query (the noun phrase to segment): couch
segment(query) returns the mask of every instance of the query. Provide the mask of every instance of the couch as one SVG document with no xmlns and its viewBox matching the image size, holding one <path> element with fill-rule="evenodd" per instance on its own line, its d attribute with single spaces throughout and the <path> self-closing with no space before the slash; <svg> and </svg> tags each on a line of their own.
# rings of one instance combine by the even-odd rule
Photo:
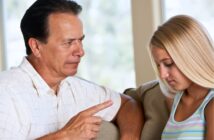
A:
<svg viewBox="0 0 214 140">
<path fill-rule="evenodd" d="M 141 140 L 160 140 L 161 138 L 161 134 L 167 121 L 169 114 L 169 110 L 168 112 L 165 98 L 160 89 L 159 84 L 157 80 L 156 80 L 145 83 L 137 88 L 130 88 L 125 90 L 123 93 L 132 97 L 139 102 L 141 102 L 144 110 L 145 123 L 142 132 L 141 136 Z M 119 140 L 119 131 L 117 127 L 112 123 L 108 122 L 103 122 L 101 126 L 101 131 L 100 131 L 97 139 L 100 140 Z"/>
</svg>

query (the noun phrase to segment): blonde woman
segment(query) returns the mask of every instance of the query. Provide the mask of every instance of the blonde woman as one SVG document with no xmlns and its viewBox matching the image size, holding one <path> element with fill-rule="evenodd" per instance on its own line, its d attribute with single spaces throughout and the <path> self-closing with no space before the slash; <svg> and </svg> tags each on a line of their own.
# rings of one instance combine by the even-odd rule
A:
<svg viewBox="0 0 214 140">
<path fill-rule="evenodd" d="M 162 140 L 173 140 L 177 139 L 181 140 L 214 140 L 214 47 L 207 33 L 200 23 L 188 16 L 180 15 L 171 18 L 165 23 L 159 27 L 152 37 L 149 48 L 152 61 L 158 77 L 168 87 L 176 91 L 176 94 L 171 105 L 171 114 L 162 134 Z"/>
</svg>

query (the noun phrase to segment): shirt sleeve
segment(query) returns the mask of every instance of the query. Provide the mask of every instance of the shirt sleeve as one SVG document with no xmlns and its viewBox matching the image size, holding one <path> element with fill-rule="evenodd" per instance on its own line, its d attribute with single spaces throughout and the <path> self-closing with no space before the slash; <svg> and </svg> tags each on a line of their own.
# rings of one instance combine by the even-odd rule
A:
<svg viewBox="0 0 214 140">
<path fill-rule="evenodd" d="M 75 112 L 73 116 L 71 114 L 71 118 L 72 117 L 76 114 L 89 108 L 96 105 L 104 102 L 108 100 L 112 100 L 113 104 L 113 105 L 109 107 L 102 110 L 95 114 L 95 116 L 99 116 L 103 118 L 103 120 L 107 121 L 111 121 L 116 115 L 121 105 L 121 94 L 110 89 L 96 84 L 92 82 L 83 79 L 77 78 L 70 78 L 72 79 L 68 79 L 70 84 L 71 91 L 72 96 L 68 99 L 64 99 L 67 100 L 69 100 L 69 102 L 73 102 L 75 107 L 73 110 L 76 110 L 73 112 Z"/>
<path fill-rule="evenodd" d="M 100 87 L 102 88 L 102 92 L 100 91 L 102 94 L 100 94 L 101 98 L 100 96 L 100 103 L 105 102 L 103 101 L 111 100 L 113 101 L 113 105 L 97 113 L 96 115 L 100 116 L 104 119 L 102 120 L 109 121 L 113 120 L 116 115 L 117 114 L 119 109 L 121 105 L 121 98 L 120 93 L 114 91 L 110 89 L 104 87 Z"/>
<path fill-rule="evenodd" d="M 0 139 L 14 139 L 18 140 L 25 139 L 26 137 L 26 132 L 25 128 L 23 124 L 24 124 L 23 119 L 22 121 L 19 115 L 21 115 L 20 112 L 21 114 L 20 110 L 17 110 L 16 103 L 14 103 L 14 101 L 12 97 L 11 97 L 7 94 L 0 92 Z"/>
</svg>

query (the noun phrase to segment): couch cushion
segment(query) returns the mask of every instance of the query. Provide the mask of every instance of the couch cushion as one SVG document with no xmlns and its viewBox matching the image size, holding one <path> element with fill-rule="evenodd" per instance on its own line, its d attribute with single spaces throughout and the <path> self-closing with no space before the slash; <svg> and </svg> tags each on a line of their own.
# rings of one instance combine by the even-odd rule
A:
<svg viewBox="0 0 214 140">
<path fill-rule="evenodd" d="M 97 138 L 97 140 L 119 140 L 119 130 L 113 123 L 104 121 L 103 122 L 101 125 L 101 128 Z"/>
<path fill-rule="evenodd" d="M 161 138 L 161 134 L 167 121 L 169 113 L 167 109 L 166 102 L 166 100 L 160 89 L 158 81 L 154 80 L 156 81 L 151 81 L 142 85 L 135 89 L 127 89 L 124 93 L 128 95 L 141 102 L 143 106 L 145 117 L 145 122 L 144 127 L 142 131 L 141 139 L 144 140 L 160 140 Z"/>
</svg>

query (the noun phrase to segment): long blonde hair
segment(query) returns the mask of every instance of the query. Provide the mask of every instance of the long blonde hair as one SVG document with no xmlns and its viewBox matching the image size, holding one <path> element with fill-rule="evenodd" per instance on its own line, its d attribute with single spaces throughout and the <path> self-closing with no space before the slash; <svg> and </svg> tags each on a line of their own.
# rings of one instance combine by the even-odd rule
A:
<svg viewBox="0 0 214 140">
<path fill-rule="evenodd" d="M 150 55 L 153 62 L 154 63 L 151 53 L 151 49 L 154 47 L 159 47 L 165 49 L 169 54 L 181 72 L 188 78 L 195 83 L 201 86 L 208 88 L 214 88 L 214 49 L 213 44 L 209 35 L 203 26 L 198 22 L 194 19 L 188 16 L 184 15 L 179 15 L 171 18 L 165 23 L 158 28 L 153 35 L 151 39 L 149 47 L 150 51 Z M 156 65 L 155 67 L 156 73 L 157 71 Z"/>
</svg>

